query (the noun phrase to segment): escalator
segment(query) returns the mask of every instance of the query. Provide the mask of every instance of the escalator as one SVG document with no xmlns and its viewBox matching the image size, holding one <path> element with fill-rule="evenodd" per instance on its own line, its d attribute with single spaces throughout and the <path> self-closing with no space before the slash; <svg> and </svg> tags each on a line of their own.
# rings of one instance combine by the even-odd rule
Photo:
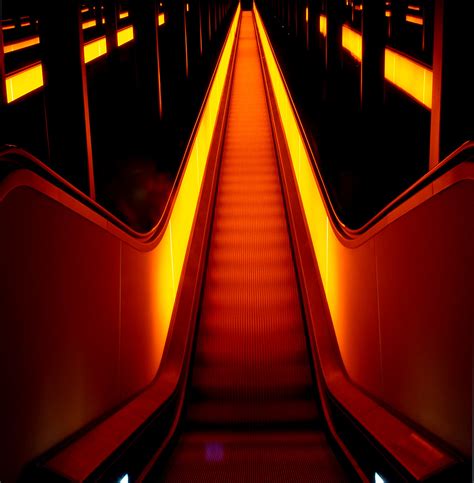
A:
<svg viewBox="0 0 474 483">
<path fill-rule="evenodd" d="M 203 292 L 188 402 L 183 431 L 171 456 L 165 464 L 161 461 L 151 467 L 147 478 L 153 481 L 348 481 L 348 476 L 334 455 L 324 433 L 322 418 L 318 410 L 313 381 L 282 193 L 252 13 L 243 11 L 241 21 L 221 163 L 215 211 Z"/>
<path fill-rule="evenodd" d="M 470 379 L 470 294 L 465 260 L 472 246 L 464 221 L 472 215 L 473 143 L 466 143 L 360 229 L 350 231 L 337 219 L 258 12 L 241 12 L 238 6 L 162 220 L 148 233 L 136 233 L 39 162 L 9 147 L 5 175 L 0 187 L 0 226 L 8 227 L 1 235 L 3 316 L 1 361 L 5 369 L 5 410 L 0 413 L 8 444 L 2 450 L 15 478 L 21 468 L 25 481 L 369 481 L 466 481 L 468 435 L 461 432 L 471 408 L 467 385 L 455 382 Z M 30 433 L 37 443 L 31 448 L 15 436 Z"/>
</svg>

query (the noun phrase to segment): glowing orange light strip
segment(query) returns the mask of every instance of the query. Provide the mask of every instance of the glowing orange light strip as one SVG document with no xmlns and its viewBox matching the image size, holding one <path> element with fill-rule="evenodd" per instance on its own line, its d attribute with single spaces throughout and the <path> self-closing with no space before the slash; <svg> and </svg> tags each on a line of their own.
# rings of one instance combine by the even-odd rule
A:
<svg viewBox="0 0 474 483">
<path fill-rule="evenodd" d="M 89 8 L 82 8 L 81 11 L 81 13 L 85 13 L 89 11 Z"/>
<path fill-rule="evenodd" d="M 84 30 L 89 28 L 97 26 L 96 25 L 96 20 L 91 20 L 82 23 L 82 29 Z"/>
<path fill-rule="evenodd" d="M 31 22 L 23 22 L 19 25 L 21 25 L 21 27 L 26 27 L 31 25 Z"/>
<path fill-rule="evenodd" d="M 186 12 L 189 12 L 190 8 L 189 4 L 186 4 Z"/>
<path fill-rule="evenodd" d="M 8 104 L 43 86 L 43 77 L 42 64 L 38 63 L 17 72 L 6 76 L 5 80 L 6 84 L 7 102 Z"/>
<path fill-rule="evenodd" d="M 39 36 L 35 36 L 37 37 L 33 37 L 20 41 L 18 41 L 7 44 L 4 45 L 4 54 L 9 53 L 36 45 L 38 45 L 40 42 Z"/>
<path fill-rule="evenodd" d="M 15 28 L 15 25 L 4 25 L 6 26 L 2 26 L 2 30 L 10 30 Z"/>
<path fill-rule="evenodd" d="M 133 26 L 128 26 L 117 31 L 117 45 L 120 46 L 124 44 L 133 40 L 134 38 L 134 31 Z"/>
<path fill-rule="evenodd" d="M 423 20 L 421 17 L 410 15 L 406 15 L 406 20 L 407 22 L 419 25 L 423 25 Z"/>
<path fill-rule="evenodd" d="M 310 8 L 306 7 L 305 12 L 305 18 L 307 24 L 309 20 L 309 9 Z"/>
<path fill-rule="evenodd" d="M 409 10 L 416 11 L 420 11 L 421 9 L 421 7 L 419 6 L 409 5 L 408 8 Z"/>
<path fill-rule="evenodd" d="M 120 13 L 119 16 L 120 19 L 127 18 L 129 16 L 129 12 L 127 11 Z"/>
<path fill-rule="evenodd" d="M 327 17 L 324 15 L 320 15 L 319 24 L 319 29 L 321 34 L 325 37 L 327 36 Z"/>
<path fill-rule="evenodd" d="M 157 331 L 164 336 L 160 338 L 162 346 L 158 348 L 157 353 L 161 356 L 172 315 L 192 228 L 205 170 L 229 65 L 240 13 L 240 6 L 238 6 L 227 37 L 203 110 L 186 160 L 183 174 L 168 223 L 159 245 L 155 250 L 156 254 L 154 276 L 156 283 L 156 305 L 153 309 L 157 323 Z"/>
<path fill-rule="evenodd" d="M 165 15 L 164 13 L 160 13 L 158 16 L 158 25 L 160 26 L 165 24 Z"/>
<path fill-rule="evenodd" d="M 84 44 L 84 58 L 85 64 L 107 53 L 106 37 L 104 36 L 99 38 L 91 41 Z"/>
<path fill-rule="evenodd" d="M 385 16 L 387 17 L 391 17 L 391 11 L 387 10 L 386 9 Z"/>
<path fill-rule="evenodd" d="M 362 57 L 362 38 L 360 33 L 354 30 L 348 26 L 344 24 L 342 34 L 342 43 L 343 47 L 349 51 L 353 57 L 360 61 L 361 61 Z"/>
</svg>

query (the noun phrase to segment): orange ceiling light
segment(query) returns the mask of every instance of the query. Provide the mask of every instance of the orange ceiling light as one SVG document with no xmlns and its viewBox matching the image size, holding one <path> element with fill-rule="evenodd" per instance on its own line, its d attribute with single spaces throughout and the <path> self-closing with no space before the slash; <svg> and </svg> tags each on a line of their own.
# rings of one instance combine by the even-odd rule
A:
<svg viewBox="0 0 474 483">
<path fill-rule="evenodd" d="M 107 53 L 106 36 L 101 37 L 91 41 L 84 44 L 84 62 L 86 63 L 90 62 L 103 55 Z"/>
<path fill-rule="evenodd" d="M 36 45 L 38 45 L 40 42 L 39 36 L 34 36 L 36 37 L 32 37 L 19 41 L 8 43 L 4 45 L 4 54 L 9 53 L 27 48 Z"/>
<path fill-rule="evenodd" d="M 43 76 L 42 64 L 39 62 L 20 71 L 6 75 L 5 80 L 6 85 L 7 103 L 10 103 L 43 86 L 44 83 Z"/>
<path fill-rule="evenodd" d="M 117 45 L 120 46 L 133 40 L 134 38 L 134 31 L 133 26 L 129 26 L 118 30 L 117 33 Z"/>
</svg>

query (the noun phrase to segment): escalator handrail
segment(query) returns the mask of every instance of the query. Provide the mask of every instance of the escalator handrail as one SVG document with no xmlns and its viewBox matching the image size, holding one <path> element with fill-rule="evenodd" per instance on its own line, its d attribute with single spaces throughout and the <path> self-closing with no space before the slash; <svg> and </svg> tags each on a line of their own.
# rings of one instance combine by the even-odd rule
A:
<svg viewBox="0 0 474 483">
<path fill-rule="evenodd" d="M 350 228 L 339 217 L 329 194 L 329 192 L 315 155 L 307 136 L 306 131 L 299 115 L 284 74 L 272 45 L 270 44 L 281 78 L 297 123 L 316 178 L 321 191 L 323 200 L 328 214 L 336 231 L 343 239 L 352 240 L 364 235 L 390 213 L 392 212 L 405 201 L 413 196 L 417 193 L 424 187 L 434 181 L 447 171 L 466 161 L 470 162 L 474 162 L 474 140 L 467 140 L 458 147 L 424 175 L 416 181 L 359 228 Z"/>
<path fill-rule="evenodd" d="M 221 58 L 223 50 L 221 49 L 197 116 L 185 149 L 168 198 L 160 218 L 150 230 L 141 232 L 132 228 L 92 198 L 83 192 L 35 156 L 22 148 L 12 145 L 6 145 L 0 146 L 0 163 L 10 163 L 14 170 L 27 169 L 44 178 L 82 203 L 136 241 L 141 243 L 158 242 L 163 236 L 170 217 L 183 176 L 189 155 L 213 84 Z M 4 180 L 0 179 L 0 183 Z"/>
</svg>

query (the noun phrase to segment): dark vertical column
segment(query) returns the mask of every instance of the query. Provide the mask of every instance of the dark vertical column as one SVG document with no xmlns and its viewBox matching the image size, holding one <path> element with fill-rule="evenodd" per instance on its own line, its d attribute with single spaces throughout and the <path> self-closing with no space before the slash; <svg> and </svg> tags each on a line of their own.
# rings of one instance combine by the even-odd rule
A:
<svg viewBox="0 0 474 483">
<path fill-rule="evenodd" d="M 111 60 L 115 61 L 117 45 L 118 16 L 118 11 L 117 0 L 104 0 L 104 9 L 105 27 L 107 47 L 108 60 L 111 61 Z"/>
<path fill-rule="evenodd" d="M 146 119 L 143 125 L 148 127 L 144 139 L 154 139 L 153 134 L 157 128 L 162 110 L 161 99 L 160 71 L 159 52 L 158 21 L 158 15 L 159 11 L 157 3 L 155 0 L 150 1 L 130 2 L 130 14 L 134 24 L 136 48 L 136 60 L 137 78 L 140 96 L 139 101 Z"/>
<path fill-rule="evenodd" d="M 339 76 L 342 65 L 342 36 L 343 14 L 343 0 L 327 0 L 327 33 L 326 40 L 325 61 L 329 80 L 328 89 L 330 92 L 334 86 L 331 86 Z"/>
<path fill-rule="evenodd" d="M 406 21 L 407 7 L 407 0 L 393 0 L 391 3 L 391 39 L 394 46 L 398 48 L 403 48 L 405 40 Z"/>
<path fill-rule="evenodd" d="M 319 28 L 320 22 L 320 16 L 322 12 L 322 0 L 308 0 L 307 4 L 308 10 L 308 45 L 309 49 L 316 48 L 320 51 L 322 44 L 319 37 L 321 37 Z"/>
<path fill-rule="evenodd" d="M 0 101 L 3 105 L 7 103 L 6 90 L 6 85 L 5 81 L 6 79 L 4 49 L 4 42 L 3 29 L 0 29 L 0 84 L 1 82 L 0 89 Z"/>
<path fill-rule="evenodd" d="M 433 97 L 431 119 L 430 152 L 430 168 L 434 167 L 440 161 L 465 141 L 474 138 L 473 114 L 474 110 L 473 78 L 471 64 L 474 53 L 471 25 L 473 5 L 470 1 L 461 5 L 450 0 L 435 0 L 433 63 Z"/>
<path fill-rule="evenodd" d="M 96 20 L 96 25 L 99 26 L 102 24 L 102 3 L 100 0 L 96 0 L 95 5 L 94 15 Z"/>
<path fill-rule="evenodd" d="M 87 82 L 83 50 L 83 36 L 79 1 L 58 2 L 54 0 L 45 0 L 42 4 L 39 21 L 45 81 L 45 96 L 50 154 L 52 167 L 83 191 L 95 198 L 95 193 L 88 101 Z"/>
<path fill-rule="evenodd" d="M 363 2 L 362 19 L 362 55 L 360 89 L 362 111 L 369 116 L 376 115 L 380 112 L 383 105 L 384 97 L 384 66 L 385 40 L 385 0 L 368 0 Z"/>
<path fill-rule="evenodd" d="M 183 14 L 183 21 L 184 43 L 184 53 L 185 67 L 185 71 L 186 79 L 189 75 L 189 69 L 188 46 L 188 37 L 187 14 L 187 4 L 186 0 L 183 0 L 182 4 Z"/>
<path fill-rule="evenodd" d="M 429 1 L 425 1 L 423 5 L 423 33 L 422 44 L 423 52 L 427 53 L 427 56 L 430 57 L 432 53 L 433 46 L 434 30 L 434 2 L 431 0 Z"/>
<path fill-rule="evenodd" d="M 199 26 L 199 38 L 200 52 L 201 57 L 203 53 L 203 35 L 202 33 L 203 29 L 202 10 L 202 0 L 198 0 L 198 6 Z"/>
</svg>

